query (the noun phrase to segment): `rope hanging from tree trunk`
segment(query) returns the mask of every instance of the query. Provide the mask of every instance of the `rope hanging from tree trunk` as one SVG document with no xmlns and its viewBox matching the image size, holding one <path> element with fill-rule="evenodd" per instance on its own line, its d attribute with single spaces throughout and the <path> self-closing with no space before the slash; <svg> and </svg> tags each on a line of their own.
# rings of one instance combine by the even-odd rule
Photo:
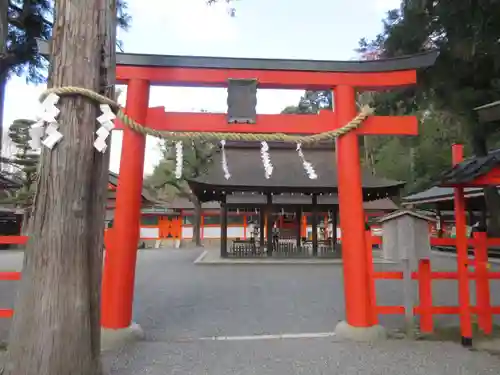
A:
<svg viewBox="0 0 500 375">
<path fill-rule="evenodd" d="M 349 123 L 337 129 L 313 135 L 303 136 L 295 136 L 282 133 L 276 133 L 272 134 L 264 133 L 199 132 L 177 132 L 159 131 L 143 126 L 125 114 L 124 109 L 115 101 L 88 89 L 68 86 L 70 87 L 60 87 L 47 89 L 39 98 L 42 103 L 51 93 L 60 96 L 83 96 L 102 105 L 109 105 L 117 117 L 125 126 L 134 131 L 144 135 L 148 135 L 165 139 L 181 141 L 185 140 L 194 141 L 211 141 L 215 142 L 226 141 L 250 141 L 269 142 L 278 141 L 299 144 L 310 144 L 325 140 L 332 140 L 357 129 L 368 117 L 374 113 L 374 109 L 367 106 L 363 107 L 358 115 L 353 118 Z"/>
</svg>

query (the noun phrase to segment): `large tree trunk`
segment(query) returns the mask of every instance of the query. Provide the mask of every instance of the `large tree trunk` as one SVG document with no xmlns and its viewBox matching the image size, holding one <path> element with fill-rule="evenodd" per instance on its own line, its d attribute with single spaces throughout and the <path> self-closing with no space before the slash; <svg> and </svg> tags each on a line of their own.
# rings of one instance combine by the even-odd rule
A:
<svg viewBox="0 0 500 375">
<path fill-rule="evenodd" d="M 199 247 L 202 246 L 201 237 L 201 221 L 202 209 L 201 204 L 199 200 L 196 195 L 192 194 L 190 194 L 190 199 L 193 204 L 194 210 L 193 234 L 192 241 L 195 245 Z"/>
<path fill-rule="evenodd" d="M 93 147 L 96 127 L 97 105 L 79 97 L 62 97 L 58 106 L 61 110 L 59 121 L 64 138 L 52 151 L 44 149 L 42 153 L 33 214 L 30 221 L 30 240 L 27 246 L 22 277 L 9 344 L 9 360 L 7 370 L 11 375 L 95 375 L 100 373 L 99 293 L 102 264 L 102 254 L 108 155 L 100 155 Z M 114 23 L 106 24 L 115 16 L 113 0 L 57 0 L 55 6 L 55 20 L 53 34 L 50 86 L 78 86 L 101 92 L 101 86 L 113 82 L 114 70 L 107 72 L 100 71 L 102 54 L 107 68 L 113 67 L 114 30 L 104 42 L 105 34 Z M 100 83 L 102 73 L 107 74 Z"/>
<path fill-rule="evenodd" d="M 90 190 L 93 198 L 86 217 L 88 226 L 93 234 L 89 239 L 88 247 L 90 282 L 90 307 L 91 337 L 91 355 L 95 370 L 95 375 L 100 375 L 102 371 L 100 358 L 101 354 L 101 296 L 102 274 L 104 242 L 104 234 L 109 177 L 110 150 L 108 148 L 104 154 L 96 152 L 93 153 L 93 172 L 94 176 Z M 117 0 L 100 0 L 101 10 L 101 16 L 99 20 L 99 41 L 101 54 L 100 79 L 99 93 L 105 96 L 117 99 L 114 84 L 116 80 L 116 58 Z"/>
</svg>

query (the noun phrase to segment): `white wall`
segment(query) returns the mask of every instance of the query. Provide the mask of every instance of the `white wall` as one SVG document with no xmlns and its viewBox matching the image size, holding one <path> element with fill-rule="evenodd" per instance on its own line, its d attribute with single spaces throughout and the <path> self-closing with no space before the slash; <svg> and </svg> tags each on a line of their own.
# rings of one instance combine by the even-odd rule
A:
<svg viewBox="0 0 500 375">
<path fill-rule="evenodd" d="M 140 238 L 143 239 L 155 239 L 159 238 L 159 228 L 154 228 L 146 227 L 148 228 L 141 227 L 140 230 Z"/>
</svg>

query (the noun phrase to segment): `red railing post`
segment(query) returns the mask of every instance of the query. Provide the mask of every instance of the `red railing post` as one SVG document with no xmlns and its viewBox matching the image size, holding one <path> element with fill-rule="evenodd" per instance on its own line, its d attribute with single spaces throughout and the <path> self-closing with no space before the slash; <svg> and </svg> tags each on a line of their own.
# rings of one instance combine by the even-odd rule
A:
<svg viewBox="0 0 500 375">
<path fill-rule="evenodd" d="M 491 334 L 493 327 L 490 293 L 488 274 L 487 234 L 482 232 L 476 232 L 474 235 L 475 261 L 476 276 L 475 280 L 476 292 L 476 303 L 479 327 L 486 334 Z"/>
<path fill-rule="evenodd" d="M 459 187 L 454 187 L 454 207 L 455 215 L 456 237 L 457 268 L 458 278 L 460 318 L 460 323 L 462 338 L 462 344 L 465 346 L 472 346 L 472 327 L 470 303 L 470 289 L 468 273 L 468 245 L 466 229 L 466 215 L 465 208 L 464 187 Z M 452 150 L 453 166 L 463 161 L 463 145 L 454 144 Z"/>
<path fill-rule="evenodd" d="M 419 262 L 418 272 L 419 298 L 419 306 L 418 310 L 420 317 L 420 330 L 424 333 L 432 333 L 433 331 L 432 297 L 432 280 L 430 260 L 424 259 Z"/>
<path fill-rule="evenodd" d="M 371 320 L 371 324 L 374 325 L 378 324 L 377 304 L 376 299 L 376 287 L 374 275 L 373 260 L 373 252 L 372 237 L 371 230 L 367 230 L 365 235 L 366 241 L 366 258 L 367 262 L 368 282 L 368 289 L 370 301 L 369 300 L 369 305 Z"/>
</svg>

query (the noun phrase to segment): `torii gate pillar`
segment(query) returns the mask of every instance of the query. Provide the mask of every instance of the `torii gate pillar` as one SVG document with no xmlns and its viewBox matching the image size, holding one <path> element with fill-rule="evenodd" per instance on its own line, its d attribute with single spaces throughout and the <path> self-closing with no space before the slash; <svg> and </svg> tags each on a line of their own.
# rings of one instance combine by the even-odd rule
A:
<svg viewBox="0 0 500 375">
<path fill-rule="evenodd" d="M 365 232 L 365 225 L 358 135 L 354 131 L 337 139 L 336 146 L 336 152 L 338 171 L 338 187 L 340 222 L 342 230 L 342 252 L 344 271 L 344 291 L 346 311 L 346 319 L 349 325 L 356 327 L 367 327 L 371 325 L 370 313 L 371 309 L 370 302 L 368 272 L 367 268 L 365 236 L 361 235 Z M 334 93 L 334 106 L 338 123 L 344 125 L 357 115 L 355 91 L 353 87 L 341 85 L 336 87 Z"/>
<path fill-rule="evenodd" d="M 126 128 L 123 132 L 122 149 L 116 199 L 115 217 L 109 249 L 106 249 L 104 265 L 102 292 L 102 307 L 101 326 L 106 329 L 126 329 L 132 324 L 132 313 L 135 273 L 138 244 L 140 233 L 140 221 L 146 136 Z M 146 123 L 149 101 L 150 84 L 147 80 L 137 79 L 128 80 L 127 90 L 126 111 L 128 115 L 136 121 L 142 124 Z"/>
</svg>

